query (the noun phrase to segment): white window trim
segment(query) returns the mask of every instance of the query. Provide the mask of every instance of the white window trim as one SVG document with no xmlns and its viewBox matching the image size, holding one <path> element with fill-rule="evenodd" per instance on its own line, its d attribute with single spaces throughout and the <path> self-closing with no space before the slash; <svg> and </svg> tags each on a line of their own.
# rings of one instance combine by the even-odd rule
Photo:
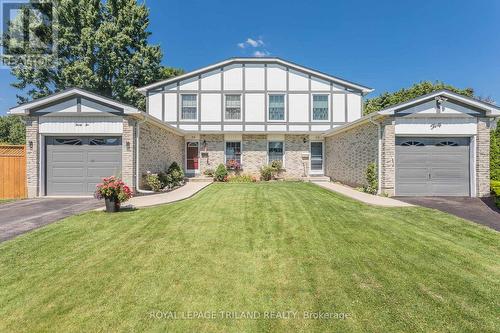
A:
<svg viewBox="0 0 500 333">
<path fill-rule="evenodd" d="M 224 93 L 224 99 L 223 112 L 224 110 L 223 118 L 225 122 L 242 122 L 243 104 L 242 100 L 243 102 L 242 94 L 238 93 L 233 93 L 227 92 L 229 93 Z M 240 96 L 240 118 L 238 119 L 226 119 L 226 96 L 227 96 L 230 95 Z"/>
<path fill-rule="evenodd" d="M 331 94 L 329 93 L 312 93 L 314 94 L 311 94 L 310 106 L 311 104 L 310 111 L 311 122 L 320 123 L 325 123 L 330 122 L 331 116 Z M 327 111 L 328 118 L 325 120 L 314 120 L 314 96 L 318 96 L 319 95 L 323 95 L 329 97 L 327 98 L 328 106 L 328 113 Z"/>
<path fill-rule="evenodd" d="M 286 154 L 286 147 L 285 140 L 267 140 L 267 148 L 266 152 L 267 158 L 267 164 L 270 164 L 269 153 L 269 143 L 272 142 L 282 142 L 283 144 L 283 154 L 282 167 L 285 168 Z"/>
<path fill-rule="evenodd" d="M 287 106 L 288 108 L 287 101 L 287 93 L 283 92 L 268 92 L 266 97 L 267 99 L 266 110 L 266 118 L 267 122 L 276 123 L 280 123 L 287 122 Z M 270 120 L 269 117 L 269 104 L 270 96 L 273 95 L 280 95 L 284 96 L 284 119 L 282 120 Z"/>
<path fill-rule="evenodd" d="M 229 142 L 239 142 L 240 144 L 240 166 L 242 170 L 243 168 L 243 147 L 242 140 L 224 140 L 224 164 L 227 165 L 227 147 L 226 143 Z"/>
<path fill-rule="evenodd" d="M 199 101 L 200 95 L 199 93 L 180 93 L 179 96 L 180 96 L 179 107 L 180 107 L 179 112 L 179 120 L 183 122 L 198 122 L 200 115 Z M 183 97 L 181 97 L 186 95 L 195 95 L 196 97 L 196 119 L 186 119 L 182 118 L 182 101 Z"/>
</svg>

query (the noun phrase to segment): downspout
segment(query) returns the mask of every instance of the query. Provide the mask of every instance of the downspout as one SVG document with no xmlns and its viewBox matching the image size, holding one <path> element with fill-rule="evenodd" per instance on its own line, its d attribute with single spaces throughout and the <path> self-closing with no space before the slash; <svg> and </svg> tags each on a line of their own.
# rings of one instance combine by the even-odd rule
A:
<svg viewBox="0 0 500 333">
<path fill-rule="evenodd" d="M 154 193 L 154 191 L 144 190 L 140 189 L 140 184 L 139 165 L 139 159 L 140 153 L 139 155 L 140 143 L 140 125 L 146 122 L 148 120 L 145 118 L 136 123 L 136 192 L 144 194 L 149 194 Z"/>
<path fill-rule="evenodd" d="M 378 155 L 377 170 L 378 176 L 377 174 L 378 180 L 378 187 L 377 194 L 379 195 L 383 192 L 381 191 L 382 177 L 382 131 L 381 124 L 378 122 L 373 121 L 370 117 L 369 121 L 373 124 L 377 126 L 378 134 Z"/>
</svg>

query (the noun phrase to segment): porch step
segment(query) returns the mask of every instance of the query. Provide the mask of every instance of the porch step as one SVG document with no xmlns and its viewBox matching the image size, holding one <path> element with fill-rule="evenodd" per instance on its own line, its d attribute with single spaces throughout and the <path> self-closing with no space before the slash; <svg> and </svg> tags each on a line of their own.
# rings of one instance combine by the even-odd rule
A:
<svg viewBox="0 0 500 333">
<path fill-rule="evenodd" d="M 213 182 L 213 178 L 209 177 L 201 176 L 197 176 L 193 177 L 187 177 L 186 180 L 188 182 Z"/>
<path fill-rule="evenodd" d="M 312 182 L 329 182 L 331 181 L 330 177 L 326 176 L 309 176 L 307 177 L 303 177 L 302 179 L 303 181 Z"/>
</svg>

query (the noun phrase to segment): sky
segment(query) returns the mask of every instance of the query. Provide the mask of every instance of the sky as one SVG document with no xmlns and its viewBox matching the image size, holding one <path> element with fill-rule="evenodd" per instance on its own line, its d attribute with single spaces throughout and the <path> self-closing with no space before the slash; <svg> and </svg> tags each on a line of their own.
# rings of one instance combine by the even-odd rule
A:
<svg viewBox="0 0 500 333">
<path fill-rule="evenodd" d="M 460 88 L 473 87 L 477 95 L 491 97 L 500 104 L 500 0 L 412 1 L 337 1 L 294 1 L 254 0 L 250 1 L 184 0 L 147 0 L 146 4 L 150 9 L 150 19 L 151 43 L 160 44 L 164 53 L 163 65 L 183 68 L 187 72 L 231 57 L 244 56 L 275 56 L 376 89 L 368 97 L 374 97 L 386 91 L 394 91 L 424 80 L 439 80 Z M 16 89 L 9 86 L 14 80 L 7 69 L 0 69 L 0 114 L 4 114 L 8 109 L 16 104 Z"/>
</svg>

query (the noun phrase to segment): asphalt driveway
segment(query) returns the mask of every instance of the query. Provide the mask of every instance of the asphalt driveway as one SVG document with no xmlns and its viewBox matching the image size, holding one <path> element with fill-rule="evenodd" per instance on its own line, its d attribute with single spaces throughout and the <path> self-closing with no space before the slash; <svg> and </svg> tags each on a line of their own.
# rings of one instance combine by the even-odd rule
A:
<svg viewBox="0 0 500 333">
<path fill-rule="evenodd" d="M 398 200 L 417 205 L 440 210 L 457 216 L 489 227 L 498 231 L 500 231 L 500 210 L 495 206 L 492 198 L 451 197 L 397 197 Z"/>
<path fill-rule="evenodd" d="M 41 198 L 39 199 L 29 199 L 0 204 L 0 242 L 13 238 L 16 236 L 46 225 L 72 215 L 100 207 L 104 205 L 97 200 L 92 198 Z"/>
</svg>

